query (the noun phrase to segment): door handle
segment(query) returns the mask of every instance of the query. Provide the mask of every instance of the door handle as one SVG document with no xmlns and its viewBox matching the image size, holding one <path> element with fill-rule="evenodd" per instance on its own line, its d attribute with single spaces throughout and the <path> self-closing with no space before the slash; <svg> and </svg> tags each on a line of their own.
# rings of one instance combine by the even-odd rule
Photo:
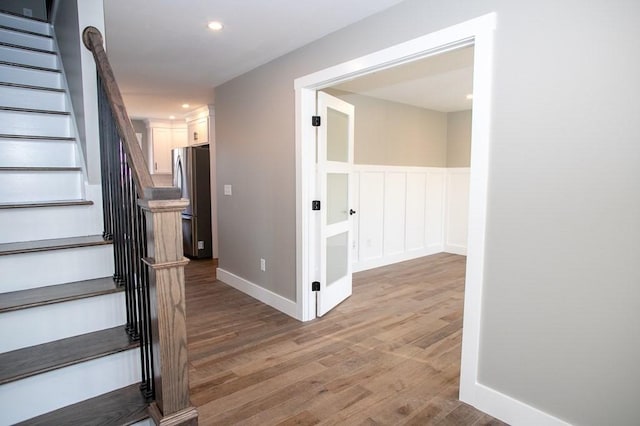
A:
<svg viewBox="0 0 640 426">
<path fill-rule="evenodd" d="M 353 215 L 357 212 L 355 210 L 351 209 L 349 211 L 349 215 Z"/>
</svg>

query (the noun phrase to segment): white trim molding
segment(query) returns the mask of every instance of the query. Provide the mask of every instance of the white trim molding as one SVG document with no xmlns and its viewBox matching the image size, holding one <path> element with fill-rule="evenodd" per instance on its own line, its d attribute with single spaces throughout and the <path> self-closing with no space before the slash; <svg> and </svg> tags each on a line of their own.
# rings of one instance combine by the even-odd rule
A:
<svg viewBox="0 0 640 426">
<path fill-rule="evenodd" d="M 297 304 L 290 300 L 260 286 L 221 268 L 216 268 L 216 279 L 222 282 L 288 315 L 299 320 L 297 313 Z"/>
<path fill-rule="evenodd" d="M 476 383 L 476 407 L 509 424 L 521 426 L 570 426 L 570 424 L 560 419 L 524 403 L 485 385 Z"/>
</svg>

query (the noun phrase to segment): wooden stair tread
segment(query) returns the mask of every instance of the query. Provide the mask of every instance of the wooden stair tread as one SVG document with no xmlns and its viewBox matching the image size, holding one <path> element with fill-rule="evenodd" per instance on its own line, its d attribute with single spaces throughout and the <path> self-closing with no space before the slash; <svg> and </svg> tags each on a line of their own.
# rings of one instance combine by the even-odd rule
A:
<svg viewBox="0 0 640 426">
<path fill-rule="evenodd" d="M 9 166 L 5 167 L 0 167 L 0 172 L 6 171 L 13 172 L 23 172 L 27 171 L 38 172 L 54 172 L 75 171 L 79 171 L 83 170 L 79 167 L 69 167 L 63 166 L 59 167 L 47 166 L 39 166 L 35 167 L 29 166 Z"/>
<path fill-rule="evenodd" d="M 25 421 L 17 424 L 24 426 L 39 426 L 62 425 L 70 426 L 101 425 L 129 425 L 143 420 L 149 417 L 147 410 L 148 405 L 141 393 L 137 383 L 99 396 Z"/>
<path fill-rule="evenodd" d="M 61 70 L 53 68 L 46 67 L 42 67 L 38 66 L 6 61 L 0 61 L 0 65 L 4 65 L 9 66 L 23 68 L 36 70 L 50 72 L 61 73 Z"/>
<path fill-rule="evenodd" d="M 0 82 L 0 87 L 7 87 L 24 89 L 35 90 L 46 91 L 50 92 L 65 93 L 65 90 L 63 89 L 54 88 L 42 86 L 38 86 L 18 83 Z"/>
<path fill-rule="evenodd" d="M 44 49 L 37 48 L 10 43 L 4 42 L 0 42 L 0 46 L 30 51 L 38 53 L 50 54 L 51 55 L 56 55 L 56 52 Z"/>
<path fill-rule="evenodd" d="M 0 139 L 10 139 L 33 140 L 40 140 L 44 141 L 48 140 L 55 141 L 75 141 L 75 137 L 58 136 L 60 137 L 53 136 L 31 135 L 26 135 L 4 134 L 0 134 Z"/>
<path fill-rule="evenodd" d="M 0 385 L 22 379 L 46 372 L 120 352 L 137 347 L 138 342 L 131 342 L 123 326 L 117 327 L 58 340 L 34 346 L 23 348 L 0 354 Z"/>
<path fill-rule="evenodd" d="M 22 33 L 31 35 L 36 36 L 52 39 L 53 37 L 49 35 L 39 33 L 18 28 L 2 25 L 0 25 L 0 29 L 5 30 Z M 2 12 L 1 10 L 0 13 Z"/>
<path fill-rule="evenodd" d="M 42 240 L 8 243 L 0 244 L 0 255 L 6 255 L 53 250 L 66 249 L 102 245 L 111 244 L 112 242 L 104 239 L 101 235 L 93 235 L 89 236 L 73 237 Z"/>
<path fill-rule="evenodd" d="M 7 312 L 39 306 L 107 294 L 122 291 L 121 287 L 118 288 L 111 277 L 100 278 L 69 283 L 3 293 L 0 297 L 0 313 Z"/>
<path fill-rule="evenodd" d="M 32 208 L 51 207 L 81 206 L 95 204 L 90 200 L 79 199 L 75 200 L 66 200 L 44 201 L 33 201 L 14 203 L 0 203 L 0 209 Z"/>
<path fill-rule="evenodd" d="M 47 114 L 58 115 L 69 116 L 70 112 L 65 111 L 47 110 L 28 108 L 12 107 L 0 106 L 0 111 L 17 112 L 29 113 L 38 114 Z"/>
</svg>

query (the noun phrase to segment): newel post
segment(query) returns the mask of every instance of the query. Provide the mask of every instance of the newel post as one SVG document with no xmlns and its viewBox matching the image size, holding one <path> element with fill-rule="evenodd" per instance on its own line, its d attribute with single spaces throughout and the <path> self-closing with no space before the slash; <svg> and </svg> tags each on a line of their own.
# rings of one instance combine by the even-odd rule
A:
<svg viewBox="0 0 640 426">
<path fill-rule="evenodd" d="M 164 426 L 183 425 L 198 425 L 198 411 L 190 404 L 189 393 L 184 273 L 184 267 L 188 262 L 183 253 L 181 213 L 188 204 L 188 200 L 181 199 L 157 200 L 144 198 L 138 201 L 140 206 L 144 210 L 146 219 L 148 257 L 143 260 L 149 267 L 151 321 L 153 348 L 154 380 L 156 397 L 150 408 L 150 413 L 156 424 Z"/>
</svg>

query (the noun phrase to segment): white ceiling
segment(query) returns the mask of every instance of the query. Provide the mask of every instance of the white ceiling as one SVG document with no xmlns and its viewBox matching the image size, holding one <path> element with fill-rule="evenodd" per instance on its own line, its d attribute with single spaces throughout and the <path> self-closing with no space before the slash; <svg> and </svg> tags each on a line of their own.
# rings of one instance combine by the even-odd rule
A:
<svg viewBox="0 0 640 426">
<path fill-rule="evenodd" d="M 471 109 L 473 102 L 465 97 L 472 93 L 473 73 L 473 47 L 470 46 L 371 74 L 333 87 L 341 90 L 443 112 L 451 112 Z"/>
<path fill-rule="evenodd" d="M 130 115 L 135 118 L 168 118 L 171 114 L 181 118 L 187 112 L 212 101 L 213 88 L 235 77 L 337 30 L 394 5 L 403 0 L 323 0 L 319 1 L 293 0 L 165 0 L 150 2 L 146 0 L 105 0 L 106 42 L 108 54 Z M 207 29 L 207 22 L 219 19 L 225 26 L 221 32 L 213 32 Z M 187 102 L 192 106 L 186 111 L 179 106 Z"/>
</svg>

